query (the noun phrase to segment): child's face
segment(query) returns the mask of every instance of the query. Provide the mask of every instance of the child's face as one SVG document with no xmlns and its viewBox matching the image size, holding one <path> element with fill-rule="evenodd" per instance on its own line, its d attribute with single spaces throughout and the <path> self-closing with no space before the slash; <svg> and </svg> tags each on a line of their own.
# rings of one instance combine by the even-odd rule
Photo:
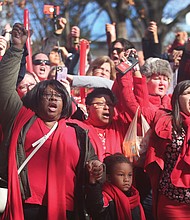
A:
<svg viewBox="0 0 190 220">
<path fill-rule="evenodd" d="M 110 176 L 110 180 L 112 184 L 116 186 L 122 191 L 128 191 L 132 184 L 132 179 L 133 173 L 132 166 L 130 164 L 126 163 L 122 162 L 124 163 L 119 163 L 114 166 L 112 174 Z"/>
</svg>

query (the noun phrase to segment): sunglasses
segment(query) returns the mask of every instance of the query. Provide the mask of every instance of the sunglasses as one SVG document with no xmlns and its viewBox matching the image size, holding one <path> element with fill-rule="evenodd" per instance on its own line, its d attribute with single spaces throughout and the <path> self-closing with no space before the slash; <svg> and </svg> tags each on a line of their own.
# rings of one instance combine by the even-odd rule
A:
<svg viewBox="0 0 190 220">
<path fill-rule="evenodd" d="M 33 63 L 35 65 L 42 65 L 40 64 L 50 65 L 50 61 L 48 60 L 40 60 L 36 59 L 38 60 L 33 60 L 32 64 Z"/>
<path fill-rule="evenodd" d="M 125 48 L 112 48 L 111 51 L 112 53 L 115 49 L 116 50 L 118 54 L 126 50 L 123 49 Z"/>
</svg>

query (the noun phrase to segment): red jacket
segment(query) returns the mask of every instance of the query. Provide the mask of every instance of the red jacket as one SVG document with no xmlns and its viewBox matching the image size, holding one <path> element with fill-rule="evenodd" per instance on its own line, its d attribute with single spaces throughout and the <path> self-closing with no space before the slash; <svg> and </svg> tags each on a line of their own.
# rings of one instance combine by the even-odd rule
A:
<svg viewBox="0 0 190 220">
<path fill-rule="evenodd" d="M 113 83 L 115 84 L 115 88 L 113 92 L 116 92 L 117 94 L 118 104 L 117 113 L 110 124 L 104 128 L 97 128 L 88 123 L 88 120 L 82 122 L 77 120 L 76 119 L 76 123 L 83 128 L 89 130 L 89 134 L 90 140 L 100 161 L 103 161 L 104 157 L 108 155 L 109 154 L 113 154 L 118 152 L 122 153 L 122 147 L 124 138 L 130 123 L 132 120 L 131 113 L 129 112 L 129 108 L 127 108 L 125 104 L 129 99 L 128 100 L 129 92 L 126 97 L 125 91 L 121 90 L 119 86 L 121 84 L 117 84 L 117 80 Z M 106 141 L 105 146 L 106 146 L 106 150 L 103 149 L 103 146 L 101 141 L 98 135 L 98 132 L 105 132 Z M 131 76 L 129 76 L 129 82 L 133 82 L 131 80 Z M 75 123 L 75 120 L 70 120 L 74 121 Z"/>
<path fill-rule="evenodd" d="M 146 77 L 144 76 L 141 78 L 136 77 L 132 77 L 132 74 L 128 75 L 120 76 L 118 76 L 117 79 L 118 88 L 122 93 L 125 100 L 126 101 L 122 102 L 125 106 L 132 120 L 139 105 L 143 115 L 145 116 L 150 125 L 153 120 L 156 112 L 159 108 L 170 109 L 171 109 L 171 95 L 166 95 L 163 97 L 150 95 L 148 92 Z"/>
<path fill-rule="evenodd" d="M 165 151 L 167 146 L 172 144 L 172 118 L 171 113 L 161 110 L 157 112 L 154 123 L 154 131 L 150 140 L 149 146 L 146 157 L 145 165 L 145 169 L 149 175 L 151 183 L 153 190 L 153 201 L 154 213 L 156 212 L 158 193 L 159 182 L 162 172 L 164 168 L 165 156 Z M 175 166 L 170 176 L 172 184 L 178 187 L 186 188 L 190 188 L 190 173 L 186 170 L 190 170 L 190 154 L 189 149 L 188 142 L 190 135 L 188 131 L 190 128 L 190 122 L 188 125 L 186 122 L 186 120 L 190 121 L 189 117 L 188 117 L 181 113 L 183 118 L 183 122 L 186 127 L 187 124 L 186 136 L 185 137 L 182 149 Z"/>
</svg>

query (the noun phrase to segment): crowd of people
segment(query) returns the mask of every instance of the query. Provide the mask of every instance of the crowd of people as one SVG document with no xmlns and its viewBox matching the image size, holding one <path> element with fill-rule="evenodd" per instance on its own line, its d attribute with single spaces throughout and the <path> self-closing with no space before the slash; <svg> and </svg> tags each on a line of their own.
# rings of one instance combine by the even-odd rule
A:
<svg viewBox="0 0 190 220">
<path fill-rule="evenodd" d="M 108 49 L 106 54 L 93 58 L 88 40 L 85 57 L 85 75 L 80 76 L 80 64 L 81 58 L 80 47 L 81 35 L 79 27 L 73 25 L 67 44 L 59 46 L 59 41 L 67 23 L 66 18 L 58 18 L 59 28 L 43 42 L 41 50 L 32 55 L 32 71 L 28 71 L 26 59 L 27 55 L 26 41 L 28 36 L 28 32 L 21 23 L 14 24 L 12 28 L 7 25 L 5 32 L 11 33 L 11 41 L 4 36 L 0 36 L 0 130 L 0 220 L 23 220 L 102 220 L 153 220 L 172 219 L 181 220 L 190 218 L 190 160 L 189 156 L 190 102 L 190 54 L 190 40 L 185 32 L 178 32 L 174 41 L 163 54 L 161 47 L 156 22 L 150 22 L 142 40 L 142 52 L 137 51 L 134 44 L 123 38 L 116 38 L 115 23 L 105 25 Z M 137 136 L 143 136 L 141 116 L 143 115 L 150 127 L 146 146 L 139 145 L 139 152 L 130 157 L 124 153 L 124 143 L 128 129 L 133 121 L 137 114 Z M 56 79 L 59 65 L 67 68 L 68 74 L 61 80 Z M 85 102 L 81 96 L 81 91 L 85 92 Z"/>
</svg>

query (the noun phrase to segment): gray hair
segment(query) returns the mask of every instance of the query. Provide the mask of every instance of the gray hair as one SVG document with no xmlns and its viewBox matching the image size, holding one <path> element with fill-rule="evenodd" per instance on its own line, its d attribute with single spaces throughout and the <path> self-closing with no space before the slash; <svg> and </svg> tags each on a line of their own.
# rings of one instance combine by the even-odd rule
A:
<svg viewBox="0 0 190 220">
<path fill-rule="evenodd" d="M 170 64 L 167 60 L 162 60 L 164 59 L 149 57 L 151 58 L 146 59 L 144 64 L 141 68 L 141 73 L 147 77 L 148 80 L 153 74 L 158 75 L 163 75 L 168 77 L 169 81 L 171 81 L 173 74 Z"/>
</svg>

